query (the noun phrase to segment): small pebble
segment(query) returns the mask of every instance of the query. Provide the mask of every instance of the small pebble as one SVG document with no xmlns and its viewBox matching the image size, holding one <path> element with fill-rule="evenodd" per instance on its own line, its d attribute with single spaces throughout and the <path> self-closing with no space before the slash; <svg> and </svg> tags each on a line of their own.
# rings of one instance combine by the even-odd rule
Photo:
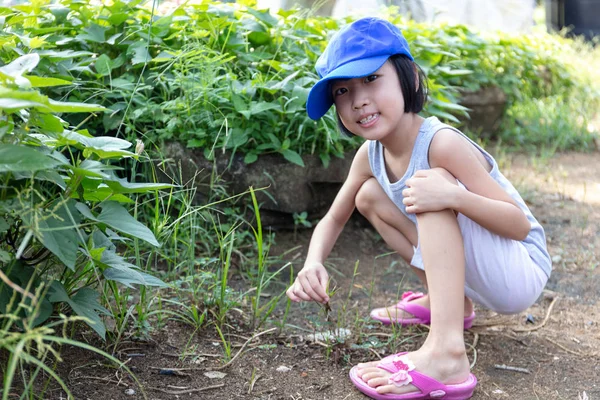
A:
<svg viewBox="0 0 600 400">
<path fill-rule="evenodd" d="M 560 263 L 562 260 L 562 256 L 558 255 L 552 257 L 552 262 L 555 263 Z"/>
<path fill-rule="evenodd" d="M 135 395 L 135 390 L 130 388 L 131 389 L 126 389 L 124 393 L 127 395 Z"/>
<path fill-rule="evenodd" d="M 220 379 L 224 378 L 227 374 L 222 372 L 216 371 L 207 371 L 209 372 L 205 372 L 204 375 L 205 376 L 211 379 Z"/>
<path fill-rule="evenodd" d="M 288 372 L 292 369 L 291 368 L 281 365 L 283 366 L 279 366 L 276 370 L 278 372 L 284 372 L 282 373 Z"/>
</svg>

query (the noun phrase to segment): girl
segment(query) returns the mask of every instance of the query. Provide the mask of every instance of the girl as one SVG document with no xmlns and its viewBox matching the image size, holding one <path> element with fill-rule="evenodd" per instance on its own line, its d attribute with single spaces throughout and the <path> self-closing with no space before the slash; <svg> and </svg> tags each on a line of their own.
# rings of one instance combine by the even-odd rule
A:
<svg viewBox="0 0 600 400">
<path fill-rule="evenodd" d="M 551 272 L 551 262 L 546 249 L 544 231 L 511 183 L 501 174 L 493 157 L 457 130 L 432 117 L 425 119 L 418 115 L 426 98 L 425 78 L 414 62 L 405 39 L 396 27 L 382 19 L 367 18 L 356 21 L 334 36 L 315 66 L 321 78 L 311 90 L 307 103 L 308 115 L 313 119 L 321 118 L 334 103 L 342 130 L 367 139 L 356 154 L 346 180 L 328 212 L 315 228 L 305 264 L 286 294 L 294 301 L 329 302 L 326 290 L 328 275 L 323 265 L 343 227 L 356 207 L 372 224 L 389 246 L 409 262 L 428 290 L 428 295 L 405 294 L 399 304 L 386 309 L 373 310 L 372 316 L 386 323 L 430 323 L 430 331 L 422 347 L 416 351 L 389 356 L 378 362 L 356 365 L 350 372 L 351 379 L 358 389 L 375 399 L 465 399 L 471 397 L 477 380 L 470 372 L 463 337 L 463 329 L 470 326 L 474 317 L 472 300 L 500 313 L 518 313 L 530 306 L 539 296 Z"/>
</svg>

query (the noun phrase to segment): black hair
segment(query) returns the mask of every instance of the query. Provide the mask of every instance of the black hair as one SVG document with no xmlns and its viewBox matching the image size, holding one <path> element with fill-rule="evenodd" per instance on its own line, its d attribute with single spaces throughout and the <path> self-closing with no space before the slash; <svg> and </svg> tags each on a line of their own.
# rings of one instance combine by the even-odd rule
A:
<svg viewBox="0 0 600 400">
<path fill-rule="evenodd" d="M 398 75 L 401 89 L 404 100 L 404 113 L 417 113 L 421 112 L 426 102 L 428 93 L 427 78 L 422 69 L 405 55 L 401 54 L 397 54 L 390 57 L 388 60 L 394 67 Z M 344 126 L 338 113 L 336 113 L 337 117 L 337 123 L 339 131 L 345 136 L 349 137 L 356 136 Z M 418 88 L 415 77 L 415 71 L 418 79 Z"/>
</svg>

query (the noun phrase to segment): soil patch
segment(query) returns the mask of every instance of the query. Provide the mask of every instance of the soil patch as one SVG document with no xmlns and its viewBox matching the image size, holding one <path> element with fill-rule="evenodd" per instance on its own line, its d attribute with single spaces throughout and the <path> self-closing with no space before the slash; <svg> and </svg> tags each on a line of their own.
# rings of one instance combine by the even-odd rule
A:
<svg viewBox="0 0 600 400">
<path fill-rule="evenodd" d="M 314 304 L 292 305 L 285 329 L 270 332 L 248 341 L 256 333 L 249 330 L 247 317 L 243 311 L 232 311 L 225 333 L 231 342 L 233 356 L 246 344 L 243 353 L 222 371 L 224 348 L 213 328 L 197 332 L 189 326 L 168 322 L 149 342 L 121 342 L 117 354 L 135 372 L 150 399 L 314 399 L 355 400 L 367 398 L 354 389 L 347 376 L 349 369 L 358 362 L 376 359 L 394 352 L 414 350 L 428 333 L 425 326 L 398 331 L 369 321 L 368 314 L 372 307 L 390 304 L 405 290 L 419 289 L 418 284 L 399 257 L 392 254 L 374 230 L 368 228 L 360 218 L 353 218 L 344 231 L 329 260 L 331 273 L 339 290 L 333 298 L 329 323 L 321 306 Z M 475 374 L 480 382 L 472 399 L 600 399 L 600 267 L 600 237 L 600 167 L 597 154 L 560 154 L 544 162 L 532 162 L 520 157 L 502 159 L 502 169 L 523 195 L 546 230 L 554 271 L 546 290 L 535 305 L 522 314 L 505 316 L 478 308 L 474 327 L 465 333 Z M 105 361 L 80 350 L 66 349 L 59 371 L 78 399 L 142 399 L 139 387 L 128 377 L 106 366 Z M 282 262 L 292 261 L 296 269 L 301 268 L 310 237 L 310 231 L 277 232 L 273 254 L 281 254 L 298 245 L 298 250 L 287 254 Z M 352 334 L 343 341 L 310 340 L 310 335 L 332 326 L 349 329 Z M 284 308 L 275 311 L 271 319 L 280 322 Z M 206 377 L 206 371 L 224 372 L 224 377 Z M 48 392 L 50 398 L 61 398 L 61 391 Z M 273 325 L 268 324 L 259 331 L 270 329 Z M 126 394 L 127 389 L 133 389 L 135 394 Z"/>
</svg>

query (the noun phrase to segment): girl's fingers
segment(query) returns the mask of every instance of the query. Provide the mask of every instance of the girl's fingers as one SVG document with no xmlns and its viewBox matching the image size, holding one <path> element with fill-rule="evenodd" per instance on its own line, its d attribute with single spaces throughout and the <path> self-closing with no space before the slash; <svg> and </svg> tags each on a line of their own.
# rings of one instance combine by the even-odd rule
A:
<svg viewBox="0 0 600 400">
<path fill-rule="evenodd" d="M 319 279 L 315 276 L 310 276 L 308 279 L 311 286 L 320 299 L 319 301 L 322 302 L 326 302 L 327 297 L 327 293 L 326 292 L 325 287 Z"/>
<path fill-rule="evenodd" d="M 313 288 L 311 283 L 308 278 L 304 277 L 300 279 L 300 283 L 305 294 L 309 295 L 309 300 L 313 300 L 318 302 L 322 302 L 322 298 L 317 294 Z"/>
<path fill-rule="evenodd" d="M 293 285 L 287 290 L 286 294 L 292 301 L 296 302 L 300 302 L 302 299 L 297 296 L 294 292 L 295 285 Z"/>
<path fill-rule="evenodd" d="M 306 293 L 302 286 L 296 282 L 296 287 L 294 291 L 294 294 L 302 300 L 307 301 L 311 301 L 312 299 L 310 295 Z"/>
</svg>

